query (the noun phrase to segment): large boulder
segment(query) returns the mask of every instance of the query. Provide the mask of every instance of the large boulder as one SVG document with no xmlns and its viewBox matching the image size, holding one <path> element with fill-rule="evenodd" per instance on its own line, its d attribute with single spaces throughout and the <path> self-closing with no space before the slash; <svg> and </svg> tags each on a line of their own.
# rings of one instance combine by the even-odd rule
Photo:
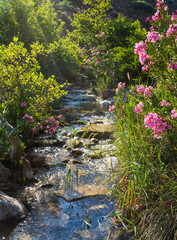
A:
<svg viewBox="0 0 177 240">
<path fill-rule="evenodd" d="M 10 197 L 6 194 L 4 192 L 0 191 L 0 223 L 7 222 L 17 222 L 26 217 L 26 216 L 28 212 L 24 205 L 20 203 L 17 199 Z"/>
</svg>

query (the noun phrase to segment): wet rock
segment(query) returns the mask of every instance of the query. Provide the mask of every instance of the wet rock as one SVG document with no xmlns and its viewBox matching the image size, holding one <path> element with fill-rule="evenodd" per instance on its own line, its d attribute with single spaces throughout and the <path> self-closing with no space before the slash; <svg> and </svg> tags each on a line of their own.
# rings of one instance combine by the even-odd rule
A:
<svg viewBox="0 0 177 240">
<path fill-rule="evenodd" d="M 105 89 L 102 91 L 102 95 L 103 99 L 107 99 L 111 97 L 114 97 L 115 95 L 115 91 L 110 89 Z"/>
<path fill-rule="evenodd" d="M 62 147 L 65 143 L 63 141 L 54 139 L 41 139 L 37 140 L 33 140 L 30 145 L 32 147 L 36 147 L 49 146 Z"/>
<path fill-rule="evenodd" d="M 71 149 L 71 154 L 75 157 L 77 157 L 83 154 L 83 151 L 82 151 L 78 149 Z"/>
<path fill-rule="evenodd" d="M 93 136 L 95 137 L 93 138 L 101 139 L 105 139 L 109 138 L 112 133 L 113 129 L 114 131 L 114 126 L 109 124 L 92 124 L 90 125 L 89 125 L 85 127 L 81 130 L 78 131 L 78 135 L 83 137 L 86 138 Z"/>
<path fill-rule="evenodd" d="M 22 163 L 21 162 L 22 166 L 22 169 L 23 175 L 25 178 L 25 180 L 32 180 L 33 178 L 33 174 L 30 162 L 24 157 L 21 157 L 20 160 Z"/>
<path fill-rule="evenodd" d="M 107 100 L 104 100 L 100 102 L 100 106 L 101 104 L 102 108 L 106 109 L 110 109 L 108 108 L 112 105 L 111 101 Z"/>
<path fill-rule="evenodd" d="M 34 153 L 30 154 L 29 153 L 28 158 L 30 162 L 32 167 L 40 167 L 44 165 L 45 163 L 45 156 L 37 154 L 32 154 Z"/>
<path fill-rule="evenodd" d="M 57 116 L 56 119 L 58 121 L 62 123 L 66 122 L 66 119 L 64 115 L 61 114 Z"/>
<path fill-rule="evenodd" d="M 101 116 L 105 115 L 103 112 L 96 108 L 96 110 L 95 108 L 92 112 L 92 115 Z"/>
<path fill-rule="evenodd" d="M 17 222 L 26 217 L 26 216 L 28 212 L 24 205 L 19 202 L 19 201 L 14 198 L 10 197 L 6 194 L 1 191 L 0 192 L 0 222 Z"/>
<path fill-rule="evenodd" d="M 0 181 L 4 181 L 9 179 L 10 178 L 12 174 L 10 170 L 9 169 L 4 167 L 4 166 L 0 161 Z"/>
</svg>

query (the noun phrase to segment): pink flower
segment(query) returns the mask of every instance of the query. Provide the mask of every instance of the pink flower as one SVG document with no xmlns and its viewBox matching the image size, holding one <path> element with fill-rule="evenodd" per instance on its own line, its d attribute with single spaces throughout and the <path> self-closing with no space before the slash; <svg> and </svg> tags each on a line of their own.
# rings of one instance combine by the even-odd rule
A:
<svg viewBox="0 0 177 240">
<path fill-rule="evenodd" d="M 144 106 L 142 102 L 140 102 L 136 107 L 135 105 L 135 110 L 134 111 L 139 114 L 143 111 L 142 105 L 143 106 Z"/>
<path fill-rule="evenodd" d="M 88 67 L 85 65 L 83 67 L 84 70 L 87 70 Z"/>
<path fill-rule="evenodd" d="M 144 87 L 141 85 L 137 85 L 137 92 L 141 95 L 145 94 L 144 93 L 145 87 Z"/>
<path fill-rule="evenodd" d="M 142 69 L 144 71 L 148 71 L 149 69 L 150 68 L 146 65 L 147 66 L 143 66 Z"/>
<path fill-rule="evenodd" d="M 161 106 L 171 106 L 171 104 L 165 100 L 163 100 L 160 105 Z"/>
<path fill-rule="evenodd" d="M 125 85 L 125 83 L 119 82 L 118 84 L 118 88 L 116 89 L 116 93 L 118 93 L 120 88 L 123 88 Z"/>
<path fill-rule="evenodd" d="M 25 107 L 26 106 L 26 102 L 22 102 L 24 103 L 21 103 L 21 107 Z"/>
<path fill-rule="evenodd" d="M 158 139 L 158 138 L 162 138 L 162 135 L 164 131 L 165 131 L 167 126 L 167 122 L 163 122 L 161 117 L 160 117 L 155 113 L 149 113 L 144 119 L 144 123 L 146 127 L 153 130 L 153 133 L 154 137 Z"/>
<path fill-rule="evenodd" d="M 177 9 L 174 14 L 173 12 L 172 15 L 172 21 L 176 21 L 177 19 Z"/>
<path fill-rule="evenodd" d="M 103 31 L 100 35 L 100 37 L 104 37 L 105 35 L 105 33 Z"/>
<path fill-rule="evenodd" d="M 154 31 L 150 31 L 149 33 L 148 31 L 147 37 L 147 41 L 150 42 L 156 43 L 158 40 L 158 39 L 163 37 L 163 35 L 160 35 L 158 32 Z"/>
<path fill-rule="evenodd" d="M 170 130 L 172 129 L 172 125 L 168 125 L 167 127 L 169 131 Z"/>
<path fill-rule="evenodd" d="M 173 34 L 175 35 L 176 32 L 177 34 L 177 24 L 171 24 L 168 29 L 166 35 L 168 37 Z"/>
<path fill-rule="evenodd" d="M 175 109 L 174 109 L 170 112 L 172 113 L 171 116 L 172 119 L 177 118 L 177 113 Z"/>
<path fill-rule="evenodd" d="M 113 106 L 110 106 L 109 109 L 110 112 L 114 110 L 116 108 L 113 104 Z"/>
<path fill-rule="evenodd" d="M 168 69 L 169 68 L 170 69 L 177 70 L 177 63 L 175 63 L 172 61 L 169 65 Z"/>
</svg>

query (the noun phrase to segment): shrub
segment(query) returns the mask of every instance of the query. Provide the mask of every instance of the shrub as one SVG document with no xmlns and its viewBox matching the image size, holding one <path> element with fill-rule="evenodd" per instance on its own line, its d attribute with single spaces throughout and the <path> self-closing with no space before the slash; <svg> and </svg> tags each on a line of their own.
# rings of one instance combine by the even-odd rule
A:
<svg viewBox="0 0 177 240">
<path fill-rule="evenodd" d="M 0 79 L 1 83 L 0 92 L 0 101 L 3 102 L 5 107 L 9 109 L 7 112 L 6 117 L 9 123 L 15 127 L 19 125 L 24 115 L 26 114 L 33 117 L 35 123 L 45 118 L 50 111 L 50 106 L 54 99 L 59 98 L 67 93 L 60 89 L 65 85 L 59 85 L 53 76 L 45 80 L 43 74 L 39 72 L 40 68 L 36 57 L 39 52 L 41 53 L 45 50 L 42 45 L 33 44 L 31 52 L 28 52 L 23 43 L 19 42 L 18 39 L 14 38 L 14 41 L 7 46 L 2 45 L 0 48 Z"/>
<path fill-rule="evenodd" d="M 149 4 L 145 1 L 137 0 L 139 1 L 135 1 L 131 2 L 131 7 L 136 10 L 147 13 L 154 13 L 155 11 L 154 7 L 150 4 Z"/>
<path fill-rule="evenodd" d="M 115 107 L 109 108 L 115 112 L 117 125 L 116 142 L 120 164 L 119 169 L 115 173 L 118 184 L 113 186 L 113 192 L 119 195 L 119 200 L 120 206 L 123 210 L 127 209 L 133 218 L 132 221 L 132 226 L 136 226 L 138 231 L 134 239 L 173 239 L 177 229 L 175 217 L 177 204 L 177 183 L 176 179 L 177 153 L 177 112 L 176 107 L 177 97 L 176 90 L 177 88 L 176 75 L 177 66 L 176 61 L 176 30 L 177 12 L 173 13 L 172 16 L 168 15 L 167 8 L 163 0 L 157 0 L 157 12 L 149 20 L 153 26 L 148 33 L 145 42 L 141 41 L 135 45 L 135 53 L 139 55 L 139 59 L 143 69 L 155 82 L 154 86 L 139 85 L 132 87 L 128 90 L 125 88 L 125 84 L 119 83 L 115 100 Z"/>
</svg>

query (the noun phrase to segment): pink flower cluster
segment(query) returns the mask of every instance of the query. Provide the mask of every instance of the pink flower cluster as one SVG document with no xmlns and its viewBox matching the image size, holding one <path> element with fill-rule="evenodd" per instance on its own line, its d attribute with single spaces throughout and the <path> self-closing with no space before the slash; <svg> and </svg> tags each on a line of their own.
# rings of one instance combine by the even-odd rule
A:
<svg viewBox="0 0 177 240">
<path fill-rule="evenodd" d="M 145 105 L 141 102 L 136 106 L 135 107 L 135 112 L 139 114 L 143 111 L 142 105 L 143 106 Z"/>
<path fill-rule="evenodd" d="M 163 100 L 160 105 L 161 106 L 171 106 L 171 104 L 165 100 Z"/>
<path fill-rule="evenodd" d="M 29 114 L 25 114 L 23 117 L 23 119 L 27 120 L 26 121 L 26 125 L 27 124 L 31 122 L 35 122 L 34 121 L 33 117 L 28 115 Z"/>
<path fill-rule="evenodd" d="M 175 109 L 171 111 L 172 115 L 171 116 L 172 119 L 177 118 L 177 113 Z"/>
<path fill-rule="evenodd" d="M 118 84 L 118 88 L 116 89 L 116 93 L 118 93 L 120 88 L 123 88 L 125 85 L 125 83 L 119 82 Z"/>
<path fill-rule="evenodd" d="M 169 65 L 168 69 L 169 68 L 170 69 L 177 70 L 177 63 L 175 63 L 172 61 Z"/>
<path fill-rule="evenodd" d="M 33 132 L 35 133 L 39 131 L 39 129 L 43 129 L 43 128 L 42 124 L 38 122 L 36 126 L 33 128 Z"/>
<path fill-rule="evenodd" d="M 141 42 L 135 44 L 135 54 L 138 54 L 139 56 L 139 61 L 140 61 L 143 66 L 144 64 L 149 58 L 149 57 L 145 49 L 146 49 L 147 46 L 146 43 L 143 42 L 143 41 L 139 41 Z"/>
<path fill-rule="evenodd" d="M 109 109 L 110 112 L 114 110 L 116 108 L 113 104 L 113 106 L 110 106 Z"/>
<path fill-rule="evenodd" d="M 166 126 L 170 131 L 172 128 L 172 126 L 171 125 L 167 125 L 167 122 L 163 122 L 161 117 L 160 117 L 155 113 L 149 113 L 146 117 L 145 115 L 144 122 L 145 126 L 149 129 L 152 129 L 153 130 L 153 134 L 155 138 L 160 139 L 158 138 L 162 138 L 162 136 L 163 132 L 166 130 Z"/>
<path fill-rule="evenodd" d="M 144 87 L 141 85 L 137 85 L 137 92 L 141 95 L 145 94 L 143 95 L 146 96 L 148 98 L 152 96 L 152 91 L 154 90 L 152 86 L 146 87 L 148 86 Z"/>
<path fill-rule="evenodd" d="M 47 128 L 46 132 L 52 134 L 54 134 L 56 131 L 57 129 L 58 131 L 59 125 L 58 121 L 57 123 L 54 117 L 50 117 L 47 121 L 46 119 L 46 123 L 48 123 L 47 127 L 45 128 Z"/>
<path fill-rule="evenodd" d="M 160 38 L 164 37 L 162 36 L 164 35 L 161 35 L 157 32 L 153 30 L 154 31 L 149 31 L 147 35 L 147 41 L 150 42 L 156 43 L 159 39 Z"/>
<path fill-rule="evenodd" d="M 177 24 L 171 24 L 168 29 L 166 35 L 168 37 L 173 34 L 173 36 L 174 34 L 177 40 Z"/>
</svg>

